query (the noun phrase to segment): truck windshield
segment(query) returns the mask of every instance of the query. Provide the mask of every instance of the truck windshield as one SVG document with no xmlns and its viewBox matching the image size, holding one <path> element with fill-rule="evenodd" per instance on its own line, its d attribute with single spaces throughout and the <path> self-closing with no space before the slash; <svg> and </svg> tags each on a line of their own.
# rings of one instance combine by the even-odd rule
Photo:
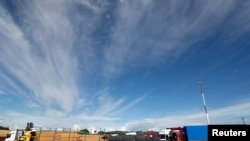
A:
<svg viewBox="0 0 250 141">
<path fill-rule="evenodd" d="M 11 134 L 8 133 L 6 137 L 6 138 L 10 138 Z"/>
</svg>

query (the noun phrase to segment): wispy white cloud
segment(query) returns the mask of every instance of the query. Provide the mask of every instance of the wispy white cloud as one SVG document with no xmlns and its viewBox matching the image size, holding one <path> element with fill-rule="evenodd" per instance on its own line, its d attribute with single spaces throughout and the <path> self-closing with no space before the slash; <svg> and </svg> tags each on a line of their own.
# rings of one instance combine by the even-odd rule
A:
<svg viewBox="0 0 250 141">
<path fill-rule="evenodd" d="M 1 73 L 1 78 L 10 89 L 6 91 L 21 94 L 28 99 L 28 106 L 36 109 L 45 106 L 44 111 L 51 111 L 49 109 L 55 106 L 62 110 L 61 114 L 65 114 L 83 106 L 87 109 L 96 103 L 99 104 L 93 113 L 97 115 L 102 115 L 118 110 L 124 104 L 125 98 L 114 99 L 112 95 L 106 92 L 98 95 L 90 101 L 84 99 L 92 96 L 84 91 L 79 92 L 80 88 L 78 84 L 81 78 L 87 78 L 88 71 L 92 69 L 90 62 L 95 62 L 95 55 L 88 55 L 96 52 L 89 48 L 94 37 L 87 37 L 93 30 L 90 28 L 85 28 L 84 25 L 88 22 L 95 25 L 97 20 L 95 17 L 89 20 L 83 16 L 87 13 L 81 13 L 83 17 L 77 17 L 81 25 L 77 25 L 71 21 L 70 13 L 74 8 L 74 3 L 68 3 L 64 1 L 56 3 L 48 1 L 40 1 L 42 2 L 20 3 L 16 10 L 23 11 L 16 15 L 20 17 L 18 22 L 12 16 L 5 8 L 1 8 L 1 35 L 1 65 L 6 71 Z M 95 5 L 87 1 L 76 1 L 84 5 L 83 9 L 87 7 L 99 16 L 101 11 L 101 6 Z M 138 102 L 137 100 L 123 108 L 126 109 Z M 76 43 L 79 41 L 80 43 L 82 38 L 86 46 Z M 82 36 L 83 38 L 76 37 L 76 35 Z M 79 53 L 82 58 L 78 58 Z M 78 33 L 78 27 L 81 33 Z M 9 75 L 6 75 L 7 71 Z"/>
<path fill-rule="evenodd" d="M 151 128 L 157 129 L 157 130 L 169 127 L 181 127 L 187 125 L 198 125 L 207 124 L 207 121 L 206 116 L 204 112 L 195 112 L 189 113 L 191 112 L 183 114 L 178 115 L 170 116 L 159 118 L 146 118 L 141 120 L 137 120 L 129 122 L 124 125 L 124 129 L 137 130 L 147 130 Z M 243 124 L 241 117 L 245 116 L 249 117 L 249 113 L 248 110 L 250 107 L 250 103 L 246 101 L 246 103 L 237 104 L 233 105 L 210 110 L 209 113 L 209 117 L 212 125 L 213 124 Z M 246 120 L 246 123 L 249 124 L 250 120 L 248 120 L 250 119 Z"/>
<path fill-rule="evenodd" d="M 84 113 L 79 113 L 76 115 L 69 115 L 61 111 L 54 109 L 46 109 L 48 110 L 44 113 L 34 114 L 20 112 L 12 111 L 8 111 L 5 113 L 7 118 L 8 117 L 12 119 L 13 119 L 10 126 L 12 126 L 16 125 L 19 127 L 24 127 L 26 126 L 26 122 L 32 122 L 37 125 L 40 125 L 45 128 L 52 128 L 54 129 L 58 127 L 73 128 L 75 124 L 81 125 L 82 128 L 88 128 L 89 124 L 98 127 L 108 127 L 111 121 L 113 123 L 120 120 L 120 118 L 103 116 L 93 116 L 87 115 Z M 7 122 L 9 121 L 4 121 Z M 4 123 L 7 124 L 9 123 Z"/>
<path fill-rule="evenodd" d="M 80 113 L 76 115 L 66 115 L 60 111 L 54 110 L 49 110 L 42 115 L 27 114 L 23 113 L 10 111 L 6 113 L 7 116 L 13 119 L 12 123 L 22 123 L 17 126 L 25 127 L 24 118 L 28 122 L 30 121 L 48 128 L 52 128 L 61 127 L 62 125 L 66 128 L 74 128 L 77 122 L 77 127 L 87 128 L 91 128 L 89 127 L 96 128 L 105 128 L 108 130 L 135 130 L 133 131 L 140 130 L 144 130 L 153 129 L 157 130 L 168 127 L 181 127 L 187 125 L 196 125 L 207 124 L 205 112 L 191 112 L 183 114 L 177 115 L 173 115 L 160 118 L 153 118 L 135 119 L 135 120 L 120 124 L 113 124 L 121 120 L 120 118 L 116 118 L 101 116 L 89 116 L 84 113 Z M 245 117 L 245 123 L 250 124 L 248 109 L 250 108 L 250 103 L 243 103 L 209 110 L 209 116 L 212 124 L 243 124 L 241 117 Z"/>
<path fill-rule="evenodd" d="M 84 49 L 78 51 L 83 52 L 82 56 L 86 67 L 79 67 L 84 70 L 88 71 L 87 64 L 91 60 L 93 62 L 98 62 L 93 50 L 89 48 L 94 38 L 90 36 L 94 30 L 96 25 L 100 26 L 98 23 L 98 19 L 106 9 L 105 4 L 96 3 L 92 3 L 88 1 L 74 1 L 85 6 L 81 9 L 88 8 L 95 13 L 96 18 L 90 18 L 88 21 L 83 13 L 82 17 L 76 17 L 78 22 L 83 25 L 79 29 L 82 33 L 80 34 L 76 31 L 79 26 L 75 27 L 75 24 L 71 20 L 70 15 L 76 4 L 69 3 L 65 1 L 57 2 L 44 1 L 40 2 L 34 2 L 20 6 L 21 14 L 19 15 L 21 20 L 22 25 L 17 25 L 8 12 L 2 8 L 1 13 L 1 35 L 9 40 L 2 41 L 2 46 L 8 46 L 8 48 L 2 48 L 1 62 L 12 75 L 18 78 L 21 83 L 30 89 L 36 97 L 50 104 L 54 102 L 61 105 L 64 110 L 71 111 L 73 107 L 74 101 L 80 97 L 79 91 L 77 86 L 79 66 L 79 58 L 75 52 L 77 39 L 83 39 L 85 43 L 88 53 L 84 52 Z M 104 62 L 96 63 L 103 67 L 102 73 L 108 76 L 113 76 L 121 74 L 128 69 L 137 65 L 142 65 L 141 61 L 152 62 L 159 62 L 168 56 L 181 53 L 203 38 L 208 37 L 210 33 L 206 31 L 211 28 L 216 28 L 216 23 L 223 23 L 222 17 L 226 17 L 234 8 L 234 1 L 229 1 L 221 8 L 221 4 L 200 2 L 194 3 L 196 9 L 190 9 L 188 2 L 184 3 L 174 2 L 166 2 L 164 6 L 158 5 L 151 1 L 138 1 L 134 2 L 128 1 L 117 2 L 114 16 L 114 27 L 110 28 L 110 42 L 103 51 Z M 75 37 L 76 34 L 85 37 L 83 38 Z M 175 10 L 179 7 L 183 7 L 181 11 Z M 73 11 L 78 15 L 80 16 L 79 11 Z M 192 14 L 184 11 L 193 11 Z M 99 70 L 91 70 L 95 73 Z M 82 98 L 80 103 L 84 103 Z M 206 36 L 200 36 L 201 34 Z"/>
<path fill-rule="evenodd" d="M 116 110 L 117 107 L 122 106 L 120 105 L 124 102 L 124 98 L 120 98 L 119 100 L 114 99 L 108 92 L 105 92 L 98 96 L 97 101 L 98 99 L 97 103 L 91 103 L 93 104 L 97 104 L 102 108 L 99 108 L 96 112 L 95 110 L 95 114 L 102 115 L 109 113 L 115 110 Z"/>
<path fill-rule="evenodd" d="M 70 117 L 76 123 L 83 120 L 91 121 L 91 119 L 98 121 L 111 121 L 120 120 L 115 115 L 127 110 L 143 100 L 145 96 L 142 96 L 128 103 L 128 97 L 119 97 L 112 93 L 106 84 L 95 89 L 94 96 L 86 90 L 90 81 L 103 81 L 118 77 L 131 69 L 143 66 L 152 66 L 160 64 L 177 57 L 192 47 L 192 45 L 206 39 L 212 35 L 214 31 L 221 31 L 221 36 L 219 37 L 222 41 L 227 38 L 235 38 L 235 35 L 243 34 L 250 31 L 248 12 L 249 2 L 244 2 L 244 4 L 236 4 L 237 2 L 232 0 L 212 2 L 211 1 L 190 3 L 189 1 L 184 2 L 174 1 L 161 1 L 159 4 L 152 0 L 130 1 L 118 1 L 111 7 L 112 3 L 101 1 L 96 2 L 76 0 L 71 2 L 67 1 L 47 1 L 17 2 L 15 15 L 1 4 L 0 7 L 0 68 L 1 66 L 0 77 L 1 82 L 0 90 L 17 97 L 22 98 L 29 99 L 28 104 L 31 108 L 46 107 L 37 113 L 37 120 L 43 111 L 47 117 L 53 118 L 55 117 L 65 119 L 69 117 L 67 114 L 72 112 L 81 111 L 75 118 Z M 178 120 L 174 120 L 170 117 L 161 119 L 147 119 L 143 122 L 135 122 L 127 123 L 124 127 L 132 129 L 140 124 L 149 123 L 157 123 L 170 121 L 174 125 L 178 125 Z M 32 120 L 34 116 L 9 113 L 9 116 L 24 116 L 28 119 Z M 232 23 L 225 28 L 231 30 L 222 30 L 221 28 L 226 21 Z M 198 114 L 197 117 L 189 117 L 192 124 L 191 118 L 195 118 L 199 121 L 203 121 L 202 115 Z M 114 113 L 115 118 L 102 116 L 108 113 Z M 216 116 L 217 111 L 213 111 L 210 116 Z M 98 40 L 105 38 L 107 42 L 103 43 Z M 49 122 L 49 119 L 43 117 L 43 121 Z M 105 24 L 105 31 L 109 34 L 104 34 L 104 26 Z M 103 18 L 109 22 L 102 22 Z M 189 5 L 195 5 L 192 9 Z M 221 109 L 225 112 L 227 109 Z M 231 17 L 232 13 L 236 14 Z M 184 120 L 176 117 L 173 118 Z M 97 35 L 102 36 L 97 38 Z"/>
<path fill-rule="evenodd" d="M 6 94 L 6 92 L 0 89 L 0 95 L 2 95 Z"/>
<path fill-rule="evenodd" d="M 72 26 L 69 20 L 64 15 L 66 11 L 63 3 L 51 3 L 47 2 L 35 3 L 31 3 L 34 5 L 25 5 L 26 12 L 21 12 L 20 18 L 24 18 L 20 22 L 21 22 L 28 27 L 22 27 L 16 23 L 8 12 L 1 8 L 1 31 L 7 31 L 1 33 L 1 62 L 10 75 L 12 79 L 3 76 L 7 80 L 9 86 L 17 91 L 17 93 L 23 93 L 28 99 L 32 94 L 36 101 L 43 105 L 49 106 L 56 104 L 64 110 L 69 112 L 75 107 L 79 107 L 84 101 L 80 96 L 77 86 L 77 81 L 78 77 L 77 72 L 78 63 L 75 55 L 72 50 L 73 46 L 73 35 Z M 21 11 L 25 9 L 17 9 Z M 21 89 L 22 86 L 26 89 Z M 26 92 L 27 88 L 29 93 Z"/>
<path fill-rule="evenodd" d="M 96 104 L 97 105 L 101 108 L 96 108 L 98 109 L 94 111 L 94 115 L 107 115 L 112 116 L 120 114 L 118 113 L 127 112 L 125 111 L 138 103 L 143 100 L 144 97 L 146 97 L 146 95 L 144 95 L 136 99 L 130 100 L 129 101 L 131 102 L 128 102 L 128 97 L 125 97 L 115 98 L 110 94 L 112 93 L 110 89 L 111 88 L 106 88 L 96 93 L 88 103 L 89 107 L 93 107 L 90 109 L 95 109 Z M 94 100 L 96 99 L 97 101 Z"/>
<path fill-rule="evenodd" d="M 97 13 L 101 12 L 103 10 L 97 5 L 101 5 L 105 4 L 105 1 L 94 1 L 96 2 L 90 1 L 81 0 L 77 0 L 75 1 L 81 4 L 87 8 Z"/>
<path fill-rule="evenodd" d="M 123 1 L 117 4 L 117 8 L 114 15 L 113 15 L 116 19 L 114 27 L 109 31 L 112 33 L 110 37 L 110 44 L 104 49 L 104 56 L 105 62 L 103 66 L 104 73 L 108 76 L 119 75 L 131 68 L 146 65 L 154 66 L 167 61 L 172 60 L 188 50 L 194 45 L 212 36 L 216 32 L 221 31 L 220 41 L 218 43 L 222 43 L 230 37 L 232 41 L 237 37 L 237 33 L 249 33 L 249 27 L 247 24 L 249 20 L 248 18 L 243 20 L 236 20 L 246 16 L 245 15 L 249 10 L 245 6 L 236 4 L 235 0 L 225 1 L 221 1 L 213 2 L 215 1 L 199 2 L 200 1 L 192 2 L 188 1 L 184 2 L 174 1 L 162 1 L 157 3 L 149 0 L 147 1 Z M 223 30 L 222 27 L 227 22 L 227 30 Z M 236 11 L 240 16 L 234 16 Z M 245 25 L 242 27 L 239 25 Z"/>
<path fill-rule="evenodd" d="M 123 106 L 116 109 L 113 113 L 114 115 L 120 113 L 124 112 L 128 112 L 129 108 L 133 108 L 131 107 L 136 106 L 136 104 L 142 101 L 147 95 L 144 95 L 140 97 L 136 99 L 135 98 L 132 102 L 125 104 L 123 104 Z"/>
</svg>

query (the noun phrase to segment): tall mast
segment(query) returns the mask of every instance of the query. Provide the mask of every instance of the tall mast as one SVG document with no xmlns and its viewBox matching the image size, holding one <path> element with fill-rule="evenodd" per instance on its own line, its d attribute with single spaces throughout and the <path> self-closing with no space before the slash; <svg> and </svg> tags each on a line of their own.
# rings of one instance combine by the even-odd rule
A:
<svg viewBox="0 0 250 141">
<path fill-rule="evenodd" d="M 208 124 L 210 124 L 210 122 L 207 109 L 204 95 L 202 86 L 202 82 L 198 82 L 198 84 L 200 87 L 200 89 L 203 101 L 204 108 L 207 119 Z"/>
</svg>

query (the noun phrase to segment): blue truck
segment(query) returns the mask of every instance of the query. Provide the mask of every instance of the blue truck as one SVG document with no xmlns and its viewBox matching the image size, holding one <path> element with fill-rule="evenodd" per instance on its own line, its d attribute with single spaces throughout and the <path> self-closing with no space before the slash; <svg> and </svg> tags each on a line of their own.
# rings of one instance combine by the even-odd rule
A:
<svg viewBox="0 0 250 141">
<path fill-rule="evenodd" d="M 170 136 L 169 141 L 207 141 L 208 139 L 208 125 L 191 125 L 187 126 L 174 128 L 173 127 L 170 133 Z"/>
</svg>

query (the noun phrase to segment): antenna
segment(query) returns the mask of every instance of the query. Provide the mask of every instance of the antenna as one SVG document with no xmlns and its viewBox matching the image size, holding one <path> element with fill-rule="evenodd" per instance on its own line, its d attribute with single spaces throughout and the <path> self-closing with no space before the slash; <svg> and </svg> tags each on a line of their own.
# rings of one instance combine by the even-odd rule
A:
<svg viewBox="0 0 250 141">
<path fill-rule="evenodd" d="M 205 113 L 206 115 L 208 124 L 210 124 L 210 122 L 207 110 L 206 105 L 205 99 L 202 86 L 202 82 L 198 82 L 198 84 L 200 87 L 200 89 L 203 101 Z"/>
</svg>

